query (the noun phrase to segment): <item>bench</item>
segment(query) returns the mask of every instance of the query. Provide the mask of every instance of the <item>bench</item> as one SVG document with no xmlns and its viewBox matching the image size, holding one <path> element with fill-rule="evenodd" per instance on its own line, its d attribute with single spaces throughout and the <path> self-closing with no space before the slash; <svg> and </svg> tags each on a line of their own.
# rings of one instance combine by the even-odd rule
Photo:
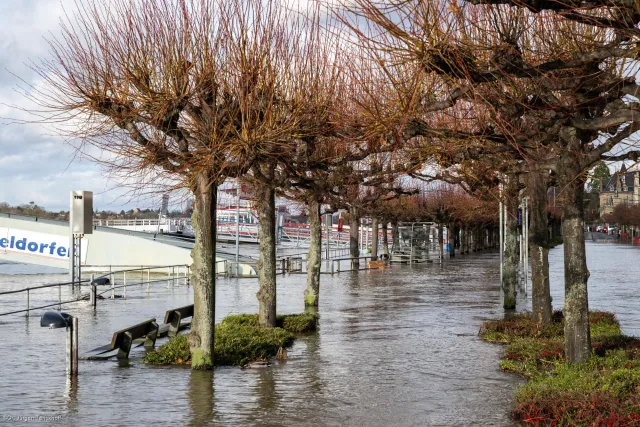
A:
<svg viewBox="0 0 640 427">
<path fill-rule="evenodd" d="M 120 359 L 127 359 L 134 340 L 140 338 L 145 337 L 144 345 L 145 349 L 152 349 L 155 345 L 159 327 L 154 318 L 121 330 L 114 333 L 111 341 L 110 348 L 112 350 L 118 349 L 117 358 Z"/>
<path fill-rule="evenodd" d="M 179 331 L 181 324 L 181 320 L 185 318 L 193 317 L 194 311 L 194 305 L 192 304 L 186 306 L 166 311 L 164 321 L 165 324 L 169 324 L 169 330 L 167 335 L 171 338 L 177 335 Z"/>
</svg>

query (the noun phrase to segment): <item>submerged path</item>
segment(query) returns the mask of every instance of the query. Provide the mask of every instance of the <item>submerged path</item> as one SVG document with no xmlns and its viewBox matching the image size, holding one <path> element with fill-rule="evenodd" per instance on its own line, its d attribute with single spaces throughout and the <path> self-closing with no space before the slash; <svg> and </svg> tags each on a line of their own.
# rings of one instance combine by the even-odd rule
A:
<svg viewBox="0 0 640 427">
<path fill-rule="evenodd" d="M 264 370 L 217 369 L 214 373 L 192 373 L 185 369 L 142 366 L 142 351 L 133 351 L 128 362 L 81 362 L 77 385 L 68 383 L 64 371 L 64 331 L 39 328 L 39 316 L 0 319 L 1 352 L 3 385 L 0 391 L 3 413 L 27 415 L 62 415 L 64 425 L 81 425 L 174 423 L 200 425 L 339 425 L 343 426 L 436 425 L 511 425 L 509 412 L 518 378 L 497 370 L 502 347 L 481 342 L 476 335 L 482 320 L 502 315 L 497 252 L 456 257 L 444 265 L 424 264 L 332 276 L 322 275 L 319 334 L 300 338 L 289 352 L 289 359 Z M 80 351 L 106 343 L 113 331 L 146 318 L 161 317 L 165 310 L 191 302 L 192 289 L 179 284 L 169 288 L 157 285 L 146 297 L 143 288 L 127 290 L 127 301 L 100 301 L 95 315 L 84 304 L 66 309 L 80 318 Z M 217 319 L 230 313 L 257 312 L 256 279 L 220 279 L 217 296 Z M 278 276 L 278 306 L 281 313 L 303 312 L 304 275 Z M 0 275 L 0 287 L 11 281 L 54 281 L 55 276 Z"/>
</svg>

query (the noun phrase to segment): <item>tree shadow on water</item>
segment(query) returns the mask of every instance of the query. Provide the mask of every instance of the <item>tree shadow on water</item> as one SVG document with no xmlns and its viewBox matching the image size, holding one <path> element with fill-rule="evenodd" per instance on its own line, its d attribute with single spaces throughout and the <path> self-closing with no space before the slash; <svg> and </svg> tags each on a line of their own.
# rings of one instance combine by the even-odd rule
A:
<svg viewBox="0 0 640 427">
<path fill-rule="evenodd" d="M 198 426 L 213 425 L 216 420 L 217 415 L 214 409 L 214 371 L 191 371 L 187 392 L 190 412 L 188 425 L 193 426 Z"/>
</svg>

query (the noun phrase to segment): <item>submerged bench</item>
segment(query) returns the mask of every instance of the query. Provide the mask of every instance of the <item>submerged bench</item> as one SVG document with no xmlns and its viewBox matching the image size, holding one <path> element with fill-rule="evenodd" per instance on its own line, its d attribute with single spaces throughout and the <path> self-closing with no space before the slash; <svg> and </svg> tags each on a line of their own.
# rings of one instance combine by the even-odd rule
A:
<svg viewBox="0 0 640 427">
<path fill-rule="evenodd" d="M 194 305 L 192 304 L 186 306 L 166 311 L 164 321 L 165 324 L 169 324 L 169 329 L 167 334 L 169 338 L 176 336 L 181 328 L 181 320 L 189 317 L 193 317 L 194 311 Z"/>
<path fill-rule="evenodd" d="M 184 330 L 190 326 L 190 322 L 182 322 L 182 320 L 193 316 L 194 312 L 194 304 L 165 311 L 164 325 L 158 325 L 155 318 L 147 320 L 138 324 L 121 330 L 114 333 L 110 344 L 105 345 L 91 350 L 83 354 L 81 359 L 86 360 L 107 360 L 114 356 L 115 349 L 117 351 L 117 359 L 127 359 L 132 346 L 135 342 L 139 346 L 144 345 L 145 349 L 152 349 L 155 345 L 156 339 L 162 337 L 167 336 L 170 338 L 176 336 L 180 330 Z"/>
<path fill-rule="evenodd" d="M 118 349 L 117 358 L 120 359 L 127 359 L 134 340 L 140 338 L 145 337 L 144 345 L 145 349 L 150 349 L 154 347 L 158 332 L 159 327 L 154 318 L 121 330 L 114 333 L 111 341 L 110 348 L 112 350 Z"/>
</svg>

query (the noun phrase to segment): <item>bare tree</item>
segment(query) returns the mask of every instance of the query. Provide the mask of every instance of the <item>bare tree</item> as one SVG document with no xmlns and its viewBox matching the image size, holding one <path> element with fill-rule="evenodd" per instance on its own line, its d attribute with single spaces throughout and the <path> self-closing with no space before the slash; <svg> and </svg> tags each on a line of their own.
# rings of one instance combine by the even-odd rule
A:
<svg viewBox="0 0 640 427">
<path fill-rule="evenodd" d="M 638 14 L 634 3 L 538 1 L 478 0 L 463 2 L 444 0 L 426 1 L 420 0 L 388 2 L 383 8 L 375 1 L 357 0 L 359 14 L 367 17 L 379 33 L 364 37 L 375 48 L 396 52 L 397 63 L 411 63 L 420 67 L 421 73 L 437 83 L 434 91 L 420 91 L 420 102 L 416 111 L 421 115 L 447 106 L 454 114 L 456 105 L 469 113 L 466 117 L 456 116 L 457 130 L 465 129 L 476 137 L 482 135 L 484 150 L 517 154 L 521 159 L 521 172 L 554 173 L 564 199 L 563 233 L 565 240 L 565 349 L 569 362 L 584 362 L 590 355 L 587 286 L 588 272 L 584 250 L 582 205 L 585 171 L 601 159 L 637 158 L 638 152 L 632 149 L 613 155 L 609 154 L 640 128 L 634 113 L 637 107 L 637 86 L 634 78 L 628 76 L 635 67 Z M 458 146 L 460 156 L 478 156 L 475 143 Z"/>
<path fill-rule="evenodd" d="M 195 313 L 189 338 L 193 369 L 210 369 L 213 365 L 215 297 L 215 232 L 216 188 L 225 178 L 242 176 L 258 161 L 263 165 L 270 156 L 276 156 L 299 130 L 301 116 L 309 113 L 307 96 L 313 89 L 313 78 L 306 74 L 293 78 L 296 72 L 303 71 L 307 60 L 304 49 L 309 23 L 277 0 L 221 0 L 165 1 L 91 0 L 77 3 L 78 13 L 62 23 L 62 36 L 50 40 L 51 56 L 32 66 L 44 81 L 43 87 L 31 88 L 28 95 L 39 107 L 30 111 L 42 121 L 53 125 L 68 138 L 80 141 L 80 149 L 90 145 L 110 154 L 100 159 L 111 171 L 130 177 L 155 181 L 166 178 L 174 188 L 187 187 L 195 194 L 195 207 L 192 220 L 196 234 L 192 272 L 194 288 Z M 304 84 L 310 84 L 306 92 L 299 91 Z"/>
</svg>

